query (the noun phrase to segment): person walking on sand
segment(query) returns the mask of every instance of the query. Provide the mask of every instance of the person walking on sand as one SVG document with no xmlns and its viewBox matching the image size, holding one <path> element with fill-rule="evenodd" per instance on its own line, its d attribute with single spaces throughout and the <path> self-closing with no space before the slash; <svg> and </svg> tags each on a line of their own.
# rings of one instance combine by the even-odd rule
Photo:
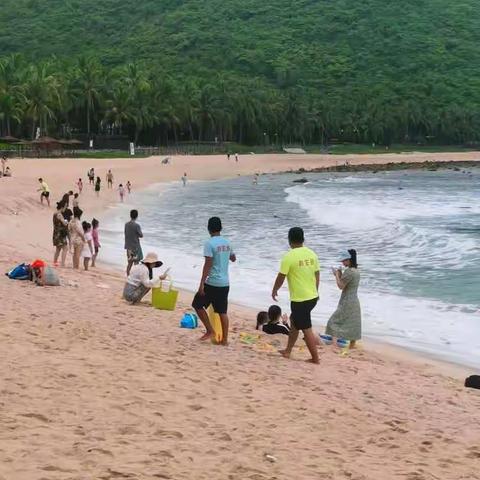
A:
<svg viewBox="0 0 480 480">
<path fill-rule="evenodd" d="M 119 184 L 118 190 L 119 192 L 120 200 L 123 204 L 124 200 L 125 192 L 125 187 L 124 189 L 123 184 Z"/>
<path fill-rule="evenodd" d="M 128 193 L 129 194 L 131 193 L 131 189 L 132 185 L 130 181 L 127 181 L 126 186 Z"/>
<path fill-rule="evenodd" d="M 361 308 L 357 293 L 360 280 L 360 273 L 358 269 L 356 250 L 351 249 L 341 253 L 339 259 L 345 268 L 342 274 L 342 269 L 333 269 L 334 274 L 338 288 L 342 291 L 338 306 L 336 310 L 329 319 L 326 329 L 326 334 L 338 338 L 349 340 L 349 348 L 356 348 L 356 343 L 361 337 Z"/>
<path fill-rule="evenodd" d="M 107 188 L 111 189 L 112 187 L 113 189 L 113 183 L 114 177 L 112 171 L 109 169 L 106 175 L 107 184 Z"/>
<path fill-rule="evenodd" d="M 235 162 L 238 163 L 239 159 L 238 153 L 235 153 Z"/>
<path fill-rule="evenodd" d="M 96 195 L 98 197 L 99 197 L 101 186 L 101 180 L 99 176 L 97 176 L 94 189 L 95 189 Z"/>
<path fill-rule="evenodd" d="M 89 180 L 89 184 L 93 185 L 94 183 L 95 177 L 95 173 L 94 168 L 92 168 L 88 171 L 87 175 Z"/>
<path fill-rule="evenodd" d="M 94 218 L 91 223 L 92 227 L 92 232 L 91 230 L 92 236 L 94 249 L 94 253 L 92 257 L 92 267 L 95 267 L 96 260 L 98 256 L 99 250 L 101 247 L 99 240 L 98 227 L 99 229 L 99 222 L 98 220 Z"/>
<path fill-rule="evenodd" d="M 130 215 L 130 221 L 125 224 L 124 235 L 125 233 L 125 242 L 124 246 L 127 256 L 127 268 L 126 270 L 127 276 L 129 275 L 133 264 L 137 265 L 143 258 L 143 254 L 140 241 L 140 238 L 143 238 L 143 234 L 140 226 L 137 222 L 138 214 L 138 210 L 131 210 Z"/>
<path fill-rule="evenodd" d="M 319 261 L 317 255 L 311 250 L 304 246 L 304 231 L 299 226 L 289 229 L 288 238 L 291 250 L 284 255 L 282 259 L 280 269 L 272 290 L 272 299 L 277 302 L 278 292 L 287 278 L 291 304 L 291 328 L 286 349 L 279 352 L 286 358 L 290 358 L 292 350 L 298 338 L 300 329 L 304 335 L 304 339 L 311 356 L 310 363 L 319 364 L 319 358 L 317 348 L 318 342 L 312 328 L 311 313 L 318 301 L 318 292 L 320 277 Z"/>
<path fill-rule="evenodd" d="M 47 184 L 43 179 L 44 178 L 39 178 L 38 181 L 40 183 L 40 187 L 37 191 L 41 192 L 40 197 L 40 201 L 43 206 L 43 199 L 45 198 L 49 207 L 50 207 L 50 201 L 49 196 L 50 198 L 50 192 L 49 188 Z"/>
<path fill-rule="evenodd" d="M 65 268 L 65 263 L 68 250 L 68 221 L 64 217 L 64 213 L 67 207 L 63 201 L 57 202 L 57 209 L 53 217 L 53 244 L 55 248 L 54 261 L 54 266 L 58 266 L 58 259 L 61 252 L 61 266 Z"/>
<path fill-rule="evenodd" d="M 83 189 L 83 182 L 81 178 L 79 178 L 77 182 L 78 193 L 81 194 Z"/>
<path fill-rule="evenodd" d="M 228 345 L 228 331 L 229 327 L 228 308 L 229 282 L 229 262 L 236 262 L 236 256 L 229 240 L 221 236 L 222 226 L 221 219 L 217 217 L 211 217 L 208 222 L 208 231 L 210 235 L 210 239 L 205 242 L 204 249 L 204 265 L 199 287 L 197 292 L 192 302 L 192 306 L 203 323 L 206 329 L 206 333 L 201 338 L 201 340 L 206 340 L 212 337 L 214 333 L 206 309 L 212 304 L 214 312 L 220 316 L 222 328 L 222 345 Z"/>
<path fill-rule="evenodd" d="M 181 178 L 183 185 L 183 187 L 185 187 L 187 183 L 187 173 L 185 172 L 183 176 Z"/>
<path fill-rule="evenodd" d="M 81 218 L 83 211 L 79 208 L 73 208 L 73 219 L 69 222 L 68 226 L 68 230 L 73 257 L 73 268 L 79 270 L 80 260 L 85 241 L 85 237 L 83 227 L 81 222 Z"/>
</svg>

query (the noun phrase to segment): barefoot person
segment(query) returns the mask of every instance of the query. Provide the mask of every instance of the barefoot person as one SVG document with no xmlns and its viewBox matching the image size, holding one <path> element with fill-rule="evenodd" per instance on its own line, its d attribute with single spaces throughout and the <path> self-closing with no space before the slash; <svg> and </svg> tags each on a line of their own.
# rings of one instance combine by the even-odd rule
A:
<svg viewBox="0 0 480 480">
<path fill-rule="evenodd" d="M 45 198 L 47 202 L 48 206 L 50 206 L 50 202 L 49 198 L 50 196 L 50 192 L 49 188 L 47 184 L 43 179 L 44 178 L 39 178 L 38 180 L 40 184 L 40 188 L 36 191 L 41 191 L 40 198 L 41 203 L 43 206 L 43 199 Z"/>
<path fill-rule="evenodd" d="M 107 188 L 111 189 L 113 188 L 113 184 L 114 178 L 112 171 L 109 169 L 106 175 L 107 184 Z"/>
<path fill-rule="evenodd" d="M 163 263 L 160 261 L 155 253 L 149 252 L 140 264 L 134 266 L 131 270 L 130 274 L 124 287 L 123 296 L 124 299 L 132 304 L 139 303 L 146 294 L 157 284 L 159 280 L 163 280 L 167 278 L 167 274 L 166 273 L 155 279 L 153 277 L 153 269 L 161 267 Z"/>
<path fill-rule="evenodd" d="M 214 333 L 213 329 L 210 323 L 206 308 L 212 305 L 215 313 L 219 314 L 222 326 L 223 335 L 221 344 L 228 345 L 228 335 L 229 321 L 227 312 L 228 308 L 229 280 L 229 261 L 236 262 L 236 257 L 229 241 L 221 236 L 222 226 L 220 218 L 216 217 L 211 217 L 208 222 L 208 229 L 211 238 L 204 244 L 204 255 L 205 261 L 198 291 L 195 296 L 192 305 L 205 327 L 206 331 L 201 340 L 209 339 Z"/>
<path fill-rule="evenodd" d="M 317 348 L 318 342 L 312 328 L 311 313 L 318 301 L 318 290 L 320 277 L 318 257 L 313 251 L 304 246 L 304 231 L 297 226 L 289 230 L 288 238 L 291 250 L 283 256 L 279 272 L 272 291 L 272 299 L 277 302 L 278 291 L 282 286 L 286 277 L 290 294 L 291 306 L 291 328 L 286 349 L 280 352 L 285 358 L 289 358 L 299 335 L 299 330 L 303 331 L 304 339 L 311 356 L 310 362 L 318 364 L 319 360 Z"/>
<path fill-rule="evenodd" d="M 125 233 L 125 242 L 124 246 L 127 256 L 127 268 L 126 272 L 128 277 L 133 264 L 137 264 L 143 259 L 143 254 L 140 242 L 140 238 L 143 238 L 143 234 L 140 225 L 136 221 L 138 217 L 138 210 L 131 210 L 130 215 L 130 221 L 125 224 L 124 235 Z"/>
<path fill-rule="evenodd" d="M 68 251 L 68 221 L 64 217 L 64 213 L 67 207 L 63 201 L 57 202 L 57 209 L 53 217 L 53 244 L 55 247 L 54 262 L 54 266 L 58 266 L 58 259 L 61 252 L 61 266 L 65 267 L 66 256 Z"/>
<path fill-rule="evenodd" d="M 69 222 L 68 226 L 68 230 L 73 257 L 73 268 L 78 270 L 80 263 L 80 259 L 85 242 L 85 237 L 83 227 L 81 222 L 81 218 L 83 211 L 79 208 L 73 207 L 73 219 Z"/>
<path fill-rule="evenodd" d="M 352 249 L 347 251 L 342 252 L 339 259 L 346 269 L 342 273 L 341 269 L 335 269 L 333 270 L 338 288 L 342 291 L 338 306 L 336 310 L 329 319 L 326 329 L 326 334 L 333 337 L 345 339 L 350 341 L 349 348 L 355 348 L 357 340 L 361 339 L 361 312 L 360 303 L 357 294 L 360 278 L 357 262 L 357 254 L 356 250 Z"/>
</svg>

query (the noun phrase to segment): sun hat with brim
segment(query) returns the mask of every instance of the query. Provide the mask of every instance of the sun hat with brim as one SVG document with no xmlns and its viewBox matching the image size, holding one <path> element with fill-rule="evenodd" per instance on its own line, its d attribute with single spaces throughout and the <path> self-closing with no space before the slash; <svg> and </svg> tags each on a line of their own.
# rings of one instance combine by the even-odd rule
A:
<svg viewBox="0 0 480 480">
<path fill-rule="evenodd" d="M 154 252 L 149 252 L 146 256 L 142 261 L 142 263 L 146 263 L 153 264 L 157 267 L 159 267 L 164 264 L 160 260 L 159 262 L 157 254 L 153 253 Z"/>
<path fill-rule="evenodd" d="M 349 252 L 347 251 L 343 251 L 338 255 L 338 259 L 339 261 L 350 260 L 351 258 L 351 256 Z"/>
</svg>

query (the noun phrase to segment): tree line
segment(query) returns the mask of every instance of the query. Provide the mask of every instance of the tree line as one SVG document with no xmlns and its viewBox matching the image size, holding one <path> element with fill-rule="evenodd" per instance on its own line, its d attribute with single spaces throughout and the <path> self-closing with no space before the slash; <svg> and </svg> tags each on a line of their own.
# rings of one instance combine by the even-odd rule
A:
<svg viewBox="0 0 480 480">
<path fill-rule="evenodd" d="M 480 110 L 475 102 L 455 101 L 446 97 L 443 102 L 420 88 L 399 90 L 394 83 L 362 84 L 350 89 L 349 93 L 334 88 L 321 90 L 302 83 L 301 79 L 273 83 L 262 77 L 241 75 L 222 71 L 208 75 L 202 74 L 169 73 L 145 63 L 128 63 L 114 67 L 106 66 L 94 56 L 84 56 L 68 61 L 55 57 L 37 62 L 28 61 L 19 53 L 0 59 L 0 134 L 30 139 L 34 138 L 39 127 L 42 135 L 69 137 L 76 134 L 127 134 L 136 144 L 153 145 L 187 141 L 213 141 L 263 145 L 295 143 L 310 144 L 326 144 L 332 141 L 382 144 L 432 141 L 445 144 L 474 142 L 480 139 Z"/>
</svg>

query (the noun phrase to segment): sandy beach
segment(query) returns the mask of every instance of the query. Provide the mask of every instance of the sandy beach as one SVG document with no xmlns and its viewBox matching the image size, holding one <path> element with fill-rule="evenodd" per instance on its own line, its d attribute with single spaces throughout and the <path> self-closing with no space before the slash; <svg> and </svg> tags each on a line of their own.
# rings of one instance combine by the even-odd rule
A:
<svg viewBox="0 0 480 480">
<path fill-rule="evenodd" d="M 154 311 L 147 303 L 130 307 L 120 298 L 124 277 L 100 263 L 98 269 L 85 273 L 61 268 L 62 287 L 42 287 L 1 277 L 0 343 L 1 384 L 0 480 L 181 479 L 239 480 L 328 479 L 369 479 L 445 480 L 480 479 L 480 391 L 465 390 L 463 379 L 468 369 L 451 367 L 387 347 L 367 345 L 346 355 L 328 346 L 320 349 L 321 366 L 306 365 L 302 360 L 308 356 L 303 347 L 297 349 L 291 362 L 280 358 L 276 352 L 284 339 L 262 336 L 251 344 L 242 342 L 243 333 L 252 333 L 252 311 L 233 306 L 231 344 L 227 349 L 197 342 L 200 332 L 178 329 L 179 319 L 191 301 L 191 293 L 181 292 L 177 312 Z M 38 258 L 52 261 L 52 217 L 55 203 L 82 176 L 85 186 L 80 202 L 88 220 L 118 201 L 118 192 L 106 189 L 105 172 L 112 168 L 116 185 L 131 180 L 134 192 L 156 182 L 179 181 L 184 171 L 190 179 L 208 180 L 333 165 L 370 163 L 480 160 L 480 153 L 341 156 L 313 155 L 242 155 L 238 163 L 223 156 L 172 157 L 172 165 L 161 165 L 161 158 L 129 159 L 9 159 L 14 177 L 0 179 L 0 267 L 4 272 L 16 264 Z M 99 199 L 86 182 L 86 171 L 93 166 L 104 183 Z M 40 206 L 37 177 L 43 177 L 50 187 L 52 207 Z"/>
</svg>

